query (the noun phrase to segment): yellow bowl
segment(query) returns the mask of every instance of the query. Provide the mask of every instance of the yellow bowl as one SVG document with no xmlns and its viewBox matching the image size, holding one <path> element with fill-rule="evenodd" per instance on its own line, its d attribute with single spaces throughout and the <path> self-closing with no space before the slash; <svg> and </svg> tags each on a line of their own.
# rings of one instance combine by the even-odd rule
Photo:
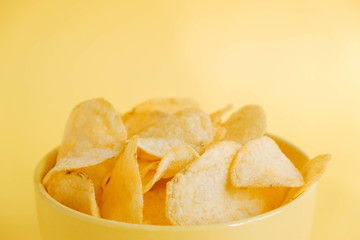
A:
<svg viewBox="0 0 360 240">
<path fill-rule="evenodd" d="M 78 212 L 59 203 L 48 194 L 41 183 L 44 176 L 54 165 L 57 153 L 56 149 L 45 156 L 43 160 L 37 166 L 34 177 L 37 212 L 39 225 L 42 236 L 44 240 L 77 240 L 84 239 L 91 240 L 100 239 L 104 240 L 117 239 L 122 239 L 133 240 L 137 239 L 176 240 L 192 240 L 203 239 L 212 240 L 223 239 L 230 240 L 241 239 L 256 240 L 269 239 L 286 240 L 290 239 L 295 240 L 308 240 L 310 237 L 313 221 L 316 196 L 316 184 L 306 192 L 293 201 L 272 211 L 256 216 L 238 221 L 221 224 L 216 224 L 196 226 L 157 226 L 123 223 L 94 217 Z M 300 167 L 308 160 L 307 156 L 294 146 L 285 141 L 271 135 L 278 144 L 282 150 L 293 162 L 295 166 Z"/>
</svg>

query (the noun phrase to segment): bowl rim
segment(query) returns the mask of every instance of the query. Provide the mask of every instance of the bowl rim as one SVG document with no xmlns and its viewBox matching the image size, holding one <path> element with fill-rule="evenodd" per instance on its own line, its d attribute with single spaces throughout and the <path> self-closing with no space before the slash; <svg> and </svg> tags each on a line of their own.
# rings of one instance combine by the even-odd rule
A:
<svg viewBox="0 0 360 240">
<path fill-rule="evenodd" d="M 209 229 L 209 227 L 213 229 L 228 227 L 236 227 L 262 220 L 281 213 L 294 206 L 300 201 L 308 196 L 311 192 L 315 190 L 317 183 L 313 184 L 308 190 L 295 199 L 288 203 L 270 211 L 254 216 L 239 220 L 222 223 L 198 225 L 184 226 L 162 225 L 154 225 L 142 224 L 128 223 L 105 219 L 92 216 L 75 210 L 60 203 L 50 196 L 45 189 L 42 183 L 41 174 L 50 155 L 54 154 L 59 148 L 55 147 L 44 156 L 36 165 L 33 177 L 35 191 L 37 195 L 49 203 L 49 206 L 67 215 L 89 223 L 115 228 L 125 228 L 142 230 L 155 231 L 163 230 L 164 231 L 189 231 Z M 309 161 L 309 157 L 300 149 L 282 138 L 271 134 L 266 134 L 277 140 L 281 141 L 301 154 Z"/>
</svg>

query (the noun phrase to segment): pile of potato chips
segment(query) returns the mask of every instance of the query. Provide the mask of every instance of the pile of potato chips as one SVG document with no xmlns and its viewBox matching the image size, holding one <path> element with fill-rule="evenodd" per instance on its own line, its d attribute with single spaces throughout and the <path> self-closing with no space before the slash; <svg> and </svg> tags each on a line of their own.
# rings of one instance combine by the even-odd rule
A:
<svg viewBox="0 0 360 240">
<path fill-rule="evenodd" d="M 197 103 L 189 99 L 154 99 L 141 103 L 124 115 L 120 115 L 109 102 L 101 98 L 85 101 L 75 107 L 68 120 L 55 165 L 45 176 L 43 183 L 48 193 L 59 202 L 71 208 L 93 216 L 130 223 L 161 225 L 193 225 L 219 223 L 234 221 L 267 212 L 289 202 L 300 195 L 320 179 L 330 158 L 328 154 L 318 156 L 308 162 L 299 171 L 282 152 L 274 140 L 266 135 L 266 117 L 262 108 L 255 105 L 247 105 L 232 114 L 226 121 L 222 120 L 223 116 L 232 109 L 231 104 L 209 115 L 200 109 Z"/>
</svg>

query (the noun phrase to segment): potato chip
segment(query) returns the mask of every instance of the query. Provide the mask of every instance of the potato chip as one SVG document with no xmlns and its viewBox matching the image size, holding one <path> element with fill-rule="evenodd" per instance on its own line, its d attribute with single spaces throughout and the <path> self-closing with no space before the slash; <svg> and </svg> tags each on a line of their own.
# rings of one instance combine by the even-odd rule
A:
<svg viewBox="0 0 360 240">
<path fill-rule="evenodd" d="M 78 172 L 82 172 L 86 174 L 86 175 L 90 177 L 94 184 L 95 192 L 96 196 L 96 200 L 99 205 L 101 197 L 102 196 L 103 188 L 103 182 L 105 177 L 109 176 L 112 170 L 117 158 L 112 158 L 99 163 L 99 164 L 84 168 L 77 169 Z"/>
<path fill-rule="evenodd" d="M 122 116 L 104 99 L 100 98 L 83 102 L 76 106 L 69 117 L 55 166 L 48 172 L 43 180 L 44 187 L 52 197 L 61 203 L 81 212 L 98 217 L 129 223 L 160 225 L 197 225 L 230 222 L 257 215 L 274 209 L 296 198 L 317 182 L 324 171 L 330 155 L 320 155 L 303 166 L 305 157 L 301 153 L 289 155 L 285 148 L 283 153 L 275 141 L 264 135 L 266 131 L 266 117 L 262 107 L 255 105 L 247 105 L 235 112 L 224 122 L 223 118 L 232 109 L 232 105 L 228 105 L 210 115 L 202 111 L 195 101 L 184 98 L 166 98 L 152 99 L 139 104 Z M 302 176 L 287 156 L 293 156 L 292 160 L 302 168 Z"/>
<path fill-rule="evenodd" d="M 210 115 L 211 121 L 215 124 L 221 124 L 223 115 L 224 115 L 228 112 L 233 108 L 233 105 L 232 104 L 228 104 L 228 105 L 221 109 L 211 114 Z"/>
<path fill-rule="evenodd" d="M 174 176 L 178 172 L 195 159 L 199 157 L 199 155 L 194 149 L 187 145 L 183 145 L 185 146 L 175 147 L 168 152 L 163 158 L 158 165 L 156 171 L 151 171 L 149 175 L 143 177 L 143 193 L 146 193 L 156 182 L 162 178 L 170 178 Z"/>
<path fill-rule="evenodd" d="M 223 124 L 227 131 L 224 139 L 229 140 L 235 141 L 241 144 L 244 144 L 249 141 L 260 137 L 264 135 L 266 131 L 266 118 L 265 114 L 263 110 L 260 106 L 254 105 L 246 105 L 239 110 L 232 114 L 228 120 Z"/>
<path fill-rule="evenodd" d="M 143 223 L 145 224 L 158 225 L 171 225 L 169 221 L 166 219 L 165 212 L 166 187 L 166 185 L 167 181 L 161 180 L 155 184 L 153 188 L 144 194 L 144 219 Z"/>
<path fill-rule="evenodd" d="M 151 137 L 147 137 L 143 138 L 141 136 L 138 140 L 138 157 L 141 159 L 150 161 L 151 160 L 159 160 L 169 151 L 173 148 L 177 146 L 186 145 L 182 139 L 176 138 L 167 138 Z"/>
<path fill-rule="evenodd" d="M 154 125 L 163 119 L 168 117 L 169 114 L 163 112 L 157 111 L 141 111 L 143 112 L 133 113 L 129 113 L 124 116 L 123 117 L 124 124 L 128 134 L 128 138 L 130 138 L 135 135 L 141 132 Z"/>
<path fill-rule="evenodd" d="M 292 188 L 286 187 L 265 187 L 261 188 L 253 187 L 255 188 L 250 187 L 249 188 L 245 188 L 249 191 L 253 190 L 253 191 L 257 193 L 259 197 L 260 198 L 264 199 L 265 202 L 266 200 L 266 206 L 264 207 L 268 210 L 265 210 L 264 212 L 272 210 L 281 206 L 287 196 L 289 191 Z"/>
<path fill-rule="evenodd" d="M 157 98 L 155 99 L 151 99 L 141 103 L 135 106 L 132 111 L 133 113 L 137 113 L 145 111 L 158 111 L 167 113 L 172 114 L 184 109 L 190 108 L 194 108 L 199 109 L 199 107 L 197 103 L 190 99 L 186 98 Z"/>
<path fill-rule="evenodd" d="M 59 151 L 55 167 L 50 171 L 44 179 L 45 183 L 53 172 L 64 170 L 68 170 L 82 168 L 92 166 L 114 157 L 118 155 L 123 150 L 123 143 L 126 139 L 127 134 L 120 115 L 113 107 L 110 103 L 101 98 L 89 100 L 79 104 L 72 112 L 67 122 L 63 139 Z"/>
<path fill-rule="evenodd" d="M 142 180 L 149 171 L 154 171 L 158 168 L 159 164 L 160 161 L 149 161 L 138 159 L 139 169 Z"/>
<path fill-rule="evenodd" d="M 308 161 L 303 167 L 301 171 L 304 177 L 305 183 L 302 187 L 294 188 L 292 188 L 289 192 L 285 201 L 285 203 L 289 202 L 295 199 L 310 188 L 311 186 L 319 181 L 321 177 L 324 173 L 327 165 L 331 158 L 331 155 L 327 154 L 323 154 L 325 155 L 320 155 Z"/>
<path fill-rule="evenodd" d="M 296 187 L 302 186 L 304 182 L 301 174 L 292 163 L 281 151 L 274 140 L 264 135 L 263 137 L 250 141 L 243 146 L 239 151 L 233 162 L 230 170 L 231 182 L 235 187 L 268 187 L 273 186 Z"/>
<path fill-rule="evenodd" d="M 131 139 L 123 152 L 118 159 L 111 174 L 109 182 L 105 186 L 101 200 L 100 209 L 102 217 L 108 219 L 131 223 L 141 223 L 143 216 L 143 200 L 141 179 L 137 161 L 137 138 L 136 136 Z"/>
<path fill-rule="evenodd" d="M 236 153 L 240 147 L 238 143 L 231 141 L 223 141 L 214 144 L 208 148 L 202 156 L 191 163 L 180 172 L 167 184 L 166 203 L 166 208 L 165 212 L 168 219 L 172 224 L 179 225 L 189 225 L 219 223 L 242 219 L 243 218 L 256 215 L 272 209 L 274 207 L 273 202 L 267 203 L 267 196 L 274 196 L 269 193 L 267 189 L 259 188 L 240 189 L 234 187 L 228 183 L 228 174 L 230 165 Z"/>
<path fill-rule="evenodd" d="M 101 193 L 100 200 L 101 200 L 103 190 L 105 189 L 105 186 L 109 183 L 112 171 L 108 173 L 103 179 L 100 184 L 102 185 L 100 185 L 101 189 Z"/>
<path fill-rule="evenodd" d="M 96 201 L 94 185 L 91 179 L 84 173 L 78 172 L 75 170 L 65 170 L 53 173 L 45 185 L 47 191 L 54 199 L 63 204 L 73 209 L 96 217 L 100 217 L 99 209 Z"/>
<path fill-rule="evenodd" d="M 139 136 L 143 139 L 148 138 L 158 141 L 162 145 L 154 144 L 147 145 L 148 149 L 144 149 L 143 145 L 140 142 L 139 148 L 152 155 L 157 156 L 162 158 L 171 148 L 181 145 L 184 143 L 188 144 L 198 152 L 202 152 L 205 146 L 209 145 L 213 141 L 214 133 L 210 117 L 203 111 L 196 109 L 184 109 L 165 119 L 154 126 L 149 128 L 145 131 L 140 133 Z"/>
<path fill-rule="evenodd" d="M 219 125 L 215 124 L 213 124 L 214 133 L 214 137 L 213 142 L 218 142 L 222 140 L 223 140 L 226 135 L 226 129 L 223 127 Z"/>
</svg>

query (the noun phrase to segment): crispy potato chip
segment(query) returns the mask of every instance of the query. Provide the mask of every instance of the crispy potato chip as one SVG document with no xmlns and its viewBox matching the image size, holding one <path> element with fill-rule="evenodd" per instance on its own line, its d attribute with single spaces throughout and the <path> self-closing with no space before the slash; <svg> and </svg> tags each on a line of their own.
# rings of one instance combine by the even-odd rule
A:
<svg viewBox="0 0 360 240">
<path fill-rule="evenodd" d="M 103 182 L 105 177 L 109 176 L 112 170 L 117 158 L 111 158 L 109 159 L 104 161 L 100 163 L 99 164 L 84 168 L 77 169 L 78 172 L 82 172 L 86 174 L 86 175 L 90 177 L 94 184 L 97 204 L 98 203 L 99 205 L 103 190 Z"/>
<path fill-rule="evenodd" d="M 161 158 L 172 148 L 181 145 L 185 143 L 189 145 L 199 152 L 202 152 L 205 146 L 209 145 L 213 141 L 214 133 L 210 117 L 203 111 L 196 109 L 184 109 L 165 119 L 154 126 L 139 134 L 140 138 L 144 139 L 146 138 L 161 141 L 162 145 L 154 144 L 149 144 L 147 149 L 144 149 L 143 144 L 139 142 L 140 143 L 139 148 L 150 154 Z"/>
<path fill-rule="evenodd" d="M 231 182 L 235 187 L 268 187 L 273 186 L 296 187 L 302 186 L 304 182 L 301 174 L 292 163 L 281 151 L 274 140 L 264 135 L 263 137 L 250 141 L 243 146 L 239 151 L 233 162 L 230 170 Z"/>
<path fill-rule="evenodd" d="M 93 166 L 118 155 L 123 150 L 123 143 L 126 139 L 127 134 L 119 113 L 114 109 L 112 105 L 102 98 L 90 100 L 81 103 L 75 107 L 70 116 L 67 122 L 63 139 L 59 151 L 55 167 L 50 171 L 48 173 L 44 179 L 44 182 L 48 181 L 50 175 L 57 171 L 75 169 Z"/>
<path fill-rule="evenodd" d="M 174 138 L 167 138 L 149 137 L 141 138 L 141 136 L 138 140 L 138 157 L 141 159 L 150 161 L 151 160 L 159 160 L 169 151 L 173 148 L 177 146 L 186 145 L 182 139 Z"/>
<path fill-rule="evenodd" d="M 134 107 L 132 111 L 133 113 L 137 113 L 145 111 L 159 111 L 167 113 L 172 114 L 184 109 L 190 108 L 194 108 L 199 109 L 199 107 L 197 103 L 190 99 L 186 98 L 157 98 L 155 99 L 151 99 L 141 103 Z"/>
<path fill-rule="evenodd" d="M 274 187 L 254 188 L 248 187 L 250 188 L 245 188 L 249 191 L 254 190 L 252 191 L 257 192 L 258 196 L 266 201 L 266 205 L 265 208 L 267 208 L 267 212 L 281 206 L 287 196 L 289 191 L 292 188 L 286 187 Z"/>
<path fill-rule="evenodd" d="M 211 114 L 210 115 L 211 121 L 215 124 L 221 124 L 223 115 L 224 115 L 228 112 L 233 108 L 233 105 L 232 104 L 228 104 L 228 105 L 221 109 Z"/>
<path fill-rule="evenodd" d="M 115 165 L 110 177 L 109 183 L 105 186 L 101 200 L 100 209 L 102 217 L 108 219 L 131 223 L 141 223 L 143 216 L 143 200 L 141 179 L 137 161 L 137 138 L 135 135 L 129 142 L 124 151 L 120 156 Z"/>
<path fill-rule="evenodd" d="M 331 155 L 321 155 L 303 165 L 304 155 L 295 153 L 293 161 L 302 166 L 302 175 L 271 138 L 264 136 L 266 129 L 266 117 L 262 107 L 255 105 L 247 105 L 235 112 L 223 123 L 225 116 L 232 109 L 232 105 L 228 105 L 210 115 L 202 111 L 194 101 L 186 98 L 170 98 L 152 99 L 141 103 L 122 116 L 104 99 L 100 98 L 83 102 L 76 106 L 69 116 L 55 166 L 46 175 L 43 180 L 44 187 L 52 197 L 61 203 L 81 212 L 98 217 L 129 223 L 160 225 L 196 225 L 228 222 L 257 215 L 271 210 L 296 198 L 317 182 L 325 169 Z"/>
<path fill-rule="evenodd" d="M 185 146 L 175 147 L 168 152 L 163 158 L 158 165 L 156 171 L 151 171 L 146 177 L 144 174 L 143 181 L 143 193 L 146 193 L 156 182 L 162 178 L 170 178 L 174 176 L 178 172 L 195 159 L 199 157 L 199 155 L 194 149 L 187 145 L 183 145 Z"/>
<path fill-rule="evenodd" d="M 101 193 L 100 200 L 101 202 L 102 193 L 105 188 L 105 186 L 109 183 L 111 175 L 112 172 L 109 172 L 103 179 L 100 186 L 101 188 Z"/>
<path fill-rule="evenodd" d="M 167 181 L 161 180 L 155 184 L 153 188 L 144 194 L 144 219 L 143 223 L 145 224 L 158 225 L 171 225 L 169 221 L 166 219 L 165 212 L 166 187 L 166 185 Z"/>
<path fill-rule="evenodd" d="M 263 110 L 260 106 L 254 105 L 246 105 L 239 110 L 232 114 L 228 120 L 223 124 L 227 131 L 224 139 L 229 140 L 235 141 L 241 144 L 244 144 L 249 141 L 260 137 L 264 135 L 266 131 L 266 116 Z"/>
<path fill-rule="evenodd" d="M 191 163 L 180 172 L 167 184 L 166 203 L 166 208 L 165 212 L 168 220 L 175 225 L 189 225 L 219 223 L 231 221 L 259 214 L 272 209 L 277 206 L 274 200 L 269 203 L 266 198 L 276 196 L 276 194 L 271 194 L 273 189 L 254 188 L 244 189 L 239 189 L 234 187 L 228 183 L 228 174 L 230 165 L 236 153 L 240 147 L 238 143 L 230 141 L 223 141 L 210 146 L 202 156 Z"/>
<path fill-rule="evenodd" d="M 213 125 L 214 133 L 214 137 L 213 142 L 218 142 L 224 139 L 224 138 L 226 134 L 226 129 L 223 127 L 219 125 L 215 124 Z"/>
<path fill-rule="evenodd" d="M 157 111 L 141 111 L 143 112 L 133 113 L 129 113 L 124 116 L 123 117 L 124 124 L 128 134 L 128 138 L 130 138 L 135 135 L 141 132 L 154 125 L 163 119 L 167 118 L 169 114 L 163 112 Z"/>
<path fill-rule="evenodd" d="M 139 169 L 142 180 L 149 171 L 154 171 L 158 168 L 159 164 L 160 161 L 149 161 L 138 159 Z"/>
<path fill-rule="evenodd" d="M 47 191 L 54 199 L 63 204 L 73 209 L 96 217 L 100 217 L 99 209 L 96 201 L 94 185 L 91 179 L 84 173 L 78 172 L 75 170 L 71 170 L 65 171 L 55 172 L 57 173 L 52 174 L 49 180 L 45 185 Z"/>
<path fill-rule="evenodd" d="M 284 203 L 287 203 L 295 199 L 310 188 L 312 185 L 319 181 L 321 177 L 324 173 L 327 165 L 331 158 L 331 154 L 323 154 L 325 155 L 320 155 L 308 161 L 303 167 L 301 171 L 304 177 L 305 183 L 302 187 L 294 188 L 290 190 Z"/>
</svg>

